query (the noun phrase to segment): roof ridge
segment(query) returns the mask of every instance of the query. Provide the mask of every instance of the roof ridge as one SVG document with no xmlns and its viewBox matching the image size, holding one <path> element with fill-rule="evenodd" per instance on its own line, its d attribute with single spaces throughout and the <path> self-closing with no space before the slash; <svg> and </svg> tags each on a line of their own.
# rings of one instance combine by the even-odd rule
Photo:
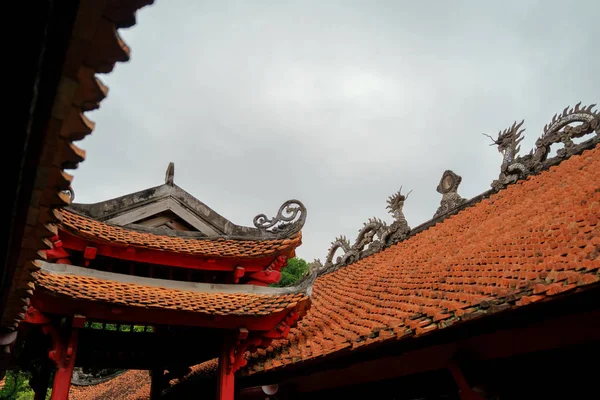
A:
<svg viewBox="0 0 600 400">
<path fill-rule="evenodd" d="M 537 303 L 556 302 L 589 290 L 588 295 L 600 290 L 600 229 L 598 214 L 600 207 L 600 192 L 597 185 L 600 161 L 600 143 L 593 149 L 587 150 L 563 163 L 502 192 L 489 190 L 490 198 L 462 205 L 452 212 L 457 216 L 422 235 L 416 235 L 416 228 L 408 234 L 415 237 L 374 256 L 322 276 L 316 280 L 311 310 L 285 340 L 274 342 L 269 348 L 251 355 L 248 367 L 241 372 L 245 376 L 290 366 L 305 369 L 324 356 L 336 357 L 362 348 L 434 333 L 474 319 L 525 308 Z"/>
<path fill-rule="evenodd" d="M 338 237 L 332 242 L 327 254 L 325 264 L 321 263 L 320 259 L 315 259 L 312 263 L 320 276 L 328 273 L 380 252 L 425 230 L 501 191 L 514 183 L 539 174 L 574 156 L 596 147 L 600 142 L 600 111 L 594 110 L 595 104 L 580 107 L 581 102 L 570 109 L 567 107 L 560 113 L 555 114 L 551 122 L 544 127 L 542 136 L 537 140 L 535 149 L 523 157 L 517 156 L 524 129 L 520 129 L 524 122 L 515 123 L 509 128 L 499 132 L 498 139 L 491 139 L 503 155 L 503 161 L 499 178 L 491 183 L 492 188 L 468 200 L 462 199 L 456 192 L 462 178 L 449 170 L 444 172 L 437 190 L 445 196 L 448 192 L 456 197 L 446 204 L 443 196 L 442 204 L 433 218 L 412 229 L 408 225 L 401 210 L 408 195 L 402 197 L 401 190 L 388 199 L 388 207 L 397 220 L 389 227 L 381 219 L 377 225 L 375 219 L 369 219 L 359 231 L 359 235 L 352 246 L 345 236 Z M 565 148 L 558 150 L 556 157 L 548 158 L 551 145 L 563 142 Z M 572 140 L 596 132 L 596 136 L 576 145 Z M 448 175 L 451 180 L 448 190 L 443 190 L 443 181 Z M 334 255 L 340 247 L 345 252 L 334 261 Z M 572 128 L 572 123 L 582 123 Z"/>
<path fill-rule="evenodd" d="M 294 254 L 294 249 L 302 243 L 302 231 L 289 233 L 284 237 L 285 233 L 238 237 L 227 236 L 194 238 L 181 235 L 171 236 L 140 231 L 127 227 L 113 225 L 76 214 L 69 210 L 62 209 L 60 213 L 61 220 L 59 227 L 64 233 L 72 235 L 101 244 L 118 245 L 160 251 L 213 258 L 243 258 L 252 259 Z"/>
<path fill-rule="evenodd" d="M 118 226 L 128 225 L 130 222 L 125 223 L 122 218 L 139 209 L 162 201 L 169 200 L 174 202 L 215 231 L 224 236 L 238 236 L 253 235 L 257 236 L 273 234 L 288 234 L 293 231 L 299 231 L 303 226 L 306 220 L 307 212 L 306 208 L 301 201 L 294 199 L 285 201 L 280 207 L 275 217 L 269 218 L 263 213 L 256 215 L 253 220 L 253 227 L 235 224 L 185 190 L 174 183 L 170 182 L 164 184 L 99 202 L 86 204 L 74 203 L 70 205 L 69 210 L 75 211 L 82 215 L 95 220 L 110 223 L 109 221 L 117 222 Z M 175 209 L 169 207 L 169 209 L 179 215 Z"/>
<path fill-rule="evenodd" d="M 140 225 L 132 224 L 124 226 L 105 221 L 101 221 L 93 218 L 75 209 L 69 207 L 58 210 L 61 215 L 72 214 L 97 224 L 103 225 L 117 229 L 145 234 L 150 234 L 159 237 L 179 238 L 186 240 L 217 240 L 221 239 L 239 241 L 261 241 L 291 239 L 296 238 L 301 232 L 301 230 L 293 231 L 282 230 L 281 232 L 261 231 L 260 235 L 253 236 L 233 235 L 222 234 L 220 235 L 206 235 L 200 232 L 194 232 L 170 230 L 161 230 L 159 233 L 155 228 L 151 228 Z M 78 227 L 72 225 L 61 221 L 63 227 L 67 226 L 79 231 Z"/>
</svg>

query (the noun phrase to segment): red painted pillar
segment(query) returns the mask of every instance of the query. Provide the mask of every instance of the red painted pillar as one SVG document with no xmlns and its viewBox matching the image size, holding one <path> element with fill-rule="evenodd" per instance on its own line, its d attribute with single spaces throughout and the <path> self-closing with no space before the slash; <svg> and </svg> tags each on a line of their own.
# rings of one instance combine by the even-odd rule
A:
<svg viewBox="0 0 600 400">
<path fill-rule="evenodd" d="M 217 400 L 233 400 L 235 388 L 234 386 L 235 376 L 233 369 L 232 351 L 235 344 L 233 340 L 226 338 L 224 341 L 221 353 L 219 359 L 219 363 L 217 381 L 218 386 L 217 389 Z"/>
<path fill-rule="evenodd" d="M 70 332 L 70 337 L 65 340 L 60 340 L 55 344 L 55 348 L 50 352 L 50 356 L 57 364 L 57 369 L 54 378 L 51 400 L 67 400 L 68 398 L 71 380 L 75 363 L 76 352 L 78 340 L 78 329 L 72 328 Z"/>
</svg>

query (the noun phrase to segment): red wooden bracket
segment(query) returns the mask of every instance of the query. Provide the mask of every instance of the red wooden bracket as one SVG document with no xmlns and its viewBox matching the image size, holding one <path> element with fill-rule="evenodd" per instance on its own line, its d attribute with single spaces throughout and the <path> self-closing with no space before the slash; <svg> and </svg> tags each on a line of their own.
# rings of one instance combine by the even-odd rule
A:
<svg viewBox="0 0 600 400">
<path fill-rule="evenodd" d="M 51 320 L 34 307 L 30 306 L 27 310 L 25 317 L 24 322 L 27 323 L 35 325 L 43 325 L 50 324 Z"/>
<path fill-rule="evenodd" d="M 263 334 L 263 338 L 275 339 L 279 339 L 287 337 L 292 326 L 299 319 L 299 315 L 296 311 L 292 311 L 272 330 Z"/>
<path fill-rule="evenodd" d="M 288 257 L 284 255 L 279 255 L 276 259 L 269 264 L 264 270 L 256 272 L 250 275 L 247 284 L 250 284 L 260 286 L 267 286 L 270 284 L 278 282 L 281 278 L 281 274 L 280 270 L 287 264 Z"/>
<path fill-rule="evenodd" d="M 242 278 L 243 277 L 245 273 L 245 269 L 244 268 L 240 266 L 236 266 L 234 272 L 234 279 L 235 283 L 239 283 L 240 278 Z"/>
<path fill-rule="evenodd" d="M 278 325 L 270 331 L 264 332 L 254 332 L 250 334 L 246 329 L 241 329 L 235 344 L 231 349 L 229 359 L 229 372 L 235 372 L 248 364 L 245 355 L 246 351 L 254 352 L 259 348 L 265 348 L 269 346 L 274 339 L 281 339 L 287 337 L 292 326 L 298 319 L 299 315 L 295 310 L 286 315 Z"/>
<path fill-rule="evenodd" d="M 249 275 L 250 280 L 246 283 L 248 284 L 260 286 L 267 286 L 270 284 L 275 283 L 279 281 L 281 277 L 281 272 L 274 270 L 263 270 Z"/>
<path fill-rule="evenodd" d="M 272 262 L 268 268 L 279 271 L 282 268 L 287 265 L 288 257 L 285 255 L 280 255 Z"/>
<path fill-rule="evenodd" d="M 97 248 L 89 246 L 86 246 L 84 250 L 84 254 L 85 263 L 84 261 L 85 266 L 89 266 L 90 259 L 91 260 L 92 260 L 96 258 L 97 252 Z"/>
<path fill-rule="evenodd" d="M 53 236 L 51 239 L 52 244 L 52 248 L 47 250 L 42 250 L 45 254 L 47 259 L 63 264 L 71 264 L 69 259 L 70 255 L 64 247 L 62 242 L 59 236 Z"/>
</svg>

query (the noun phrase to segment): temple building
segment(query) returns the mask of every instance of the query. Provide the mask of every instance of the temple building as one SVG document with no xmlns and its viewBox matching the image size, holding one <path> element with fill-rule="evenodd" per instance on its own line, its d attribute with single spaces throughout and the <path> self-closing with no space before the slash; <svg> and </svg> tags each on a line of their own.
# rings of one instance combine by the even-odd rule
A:
<svg viewBox="0 0 600 400">
<path fill-rule="evenodd" d="M 313 261 L 308 281 L 314 281 L 310 309 L 286 337 L 273 341 L 269 346 L 245 353 L 246 364 L 237 372 L 238 399 L 318 399 L 343 398 L 484 400 L 488 399 L 591 398 L 597 395 L 594 364 L 600 355 L 600 114 L 589 107 L 575 106 L 554 117 L 533 151 L 523 157 L 517 154 L 522 132 L 519 123 L 500 133 L 494 143 L 503 155 L 499 177 L 488 191 L 467 201 L 457 193 L 462 177 L 450 170 L 443 172 L 436 190 L 442 195 L 440 206 L 430 221 L 411 229 L 402 209 L 410 197 L 401 190 L 388 199 L 388 208 L 394 219 L 390 225 L 377 218 L 368 219 L 352 244 L 345 236 L 334 240 L 323 262 Z M 191 399 L 201 395 L 214 397 L 219 378 L 217 358 L 192 366 L 188 372 L 170 380 L 160 395 L 165 399 Z M 128 371 L 110 380 L 73 388 L 72 399 L 141 398 L 150 390 L 150 376 L 142 371 Z M 553 156 L 548 148 L 557 142 L 563 146 Z"/>
<path fill-rule="evenodd" d="M 72 176 L 65 172 L 84 160 L 85 152 L 72 144 L 93 131 L 94 125 L 83 113 L 97 108 L 108 91 L 96 74 L 110 72 L 117 61 L 128 61 L 129 49 L 116 30 L 135 24 L 135 11 L 151 1 L 58 1 L 28 12 L 26 54 L 19 79 L 29 95 L 16 118 L 23 124 L 9 151 L 20 159 L 6 172 L 7 220 L 2 226 L 2 279 L 0 287 L 0 372 L 17 368 L 30 371 L 37 400 L 52 386 L 52 399 L 326 399 L 337 398 L 498 400 L 544 398 L 597 398 L 596 363 L 600 354 L 600 114 L 592 105 L 567 107 L 550 120 L 528 154 L 520 155 L 524 122 L 514 124 L 491 139 L 500 152 L 498 177 L 488 190 L 469 200 L 458 194 L 462 176 L 447 169 L 430 191 L 441 194 L 440 206 L 429 221 L 413 228 L 402 210 L 411 193 L 401 189 L 386 201 L 392 223 L 376 218 L 368 219 L 353 242 L 342 236 L 333 241 L 323 261 L 314 260 L 308 273 L 290 288 L 269 288 L 301 242 L 306 210 L 298 200 L 286 201 L 276 213 L 255 216 L 252 227 L 235 225 L 175 184 L 174 165 L 169 165 L 163 185 L 95 204 L 73 204 Z"/>
<path fill-rule="evenodd" d="M 280 281 L 281 271 L 301 243 L 301 231 L 306 215 L 305 207 L 296 199 L 284 203 L 275 217 L 257 215 L 252 228 L 235 225 L 174 184 L 174 164 L 169 164 L 164 185 L 95 204 L 74 204 L 59 211 L 58 233 L 51 239 L 53 248 L 45 252 L 46 261 L 40 261 L 35 283 L 36 287 L 21 327 L 22 332 L 17 343 L 19 365 L 33 372 L 37 396 L 44 399 L 52 362 L 57 364 L 51 399 L 67 398 L 74 367 L 94 369 L 142 369 L 152 371 L 152 398 L 158 398 L 166 382 L 186 373 L 189 367 L 218 357 L 221 377 L 219 398 L 233 398 L 234 373 L 246 364 L 245 351 L 268 346 L 272 340 L 284 338 L 297 320 L 302 318 L 310 306 L 311 281 L 307 279 L 299 286 L 291 288 L 271 288 L 267 285 Z"/>
</svg>

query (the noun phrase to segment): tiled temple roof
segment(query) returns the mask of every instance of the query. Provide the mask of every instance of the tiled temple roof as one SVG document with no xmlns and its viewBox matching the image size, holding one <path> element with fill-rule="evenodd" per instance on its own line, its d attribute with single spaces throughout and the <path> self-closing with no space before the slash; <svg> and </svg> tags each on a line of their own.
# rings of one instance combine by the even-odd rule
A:
<svg viewBox="0 0 600 400">
<path fill-rule="evenodd" d="M 402 340 L 434 332 L 463 321 L 525 306 L 531 303 L 549 299 L 556 295 L 596 286 L 600 280 L 600 144 L 592 149 L 571 157 L 558 165 L 514 183 L 424 230 L 379 252 L 320 275 L 315 282 L 311 310 L 285 340 L 276 341 L 268 348 L 251 355 L 244 374 L 253 374 L 328 355 L 344 350 L 352 350 L 378 342 Z"/>
<path fill-rule="evenodd" d="M 68 399 L 75 400 L 120 399 L 138 400 L 149 399 L 151 384 L 150 374 L 146 371 L 130 370 L 108 381 L 99 384 L 84 386 L 78 386 L 72 385 Z M 213 359 L 194 366 L 190 367 L 189 372 L 182 377 L 171 381 L 166 391 L 168 398 L 178 398 L 177 393 L 172 390 L 185 391 L 185 387 L 188 382 L 194 384 L 201 380 L 206 380 L 210 381 L 212 387 L 212 381 L 216 376 L 218 364 L 217 359 Z"/>
<path fill-rule="evenodd" d="M 208 315 L 227 316 L 263 316 L 298 309 L 302 315 L 311 303 L 306 289 L 295 290 L 261 287 L 249 285 L 219 285 L 159 280 L 98 271 L 67 265 L 45 263 L 37 274 L 36 287 L 40 295 L 46 294 L 78 302 L 91 302 L 154 310 L 159 309 L 190 312 Z"/>
<path fill-rule="evenodd" d="M 130 370 L 106 382 L 94 385 L 83 386 L 71 385 L 69 395 L 69 399 L 74 400 L 117 399 L 122 400 L 145 400 L 149 398 L 150 394 L 150 377 L 148 371 Z"/>
<path fill-rule="evenodd" d="M 141 248 L 165 251 L 182 254 L 215 258 L 257 258 L 281 254 L 293 256 L 294 251 L 301 243 L 301 232 L 292 233 L 290 237 L 273 239 L 266 238 L 236 239 L 221 237 L 215 238 L 170 236 L 138 231 L 113 225 L 86 217 L 65 209 L 60 211 L 62 216 L 61 228 L 80 237 L 94 241 Z"/>
</svg>

